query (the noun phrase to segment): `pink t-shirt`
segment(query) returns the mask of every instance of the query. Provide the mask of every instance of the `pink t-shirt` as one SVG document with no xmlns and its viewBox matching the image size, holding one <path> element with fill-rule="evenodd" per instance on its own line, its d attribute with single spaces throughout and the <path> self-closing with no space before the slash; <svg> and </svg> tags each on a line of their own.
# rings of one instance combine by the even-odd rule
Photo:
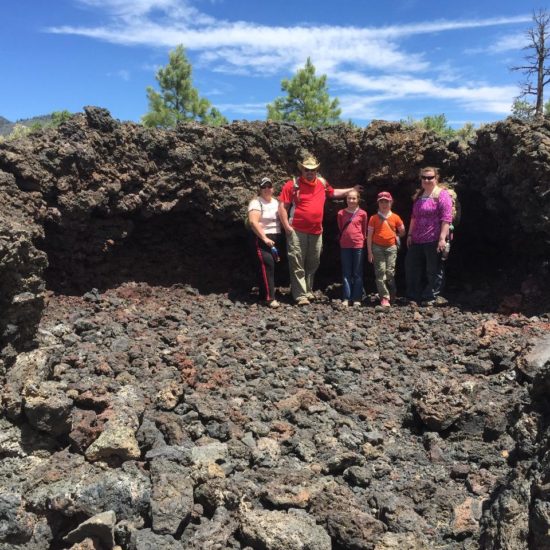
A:
<svg viewBox="0 0 550 550">
<path fill-rule="evenodd" d="M 359 208 L 354 215 L 345 209 L 340 210 L 337 215 L 337 222 L 339 231 L 342 233 L 339 242 L 341 248 L 363 248 L 367 233 L 367 224 L 368 218 L 367 214 L 364 210 Z M 343 232 L 342 229 L 349 219 L 351 219 L 351 221 L 345 228 Z"/>
<path fill-rule="evenodd" d="M 437 199 L 430 197 L 424 198 L 420 198 L 414 201 L 412 215 L 411 219 L 415 221 L 411 232 L 412 242 L 418 244 L 424 244 L 430 242 L 438 241 L 442 222 L 446 222 L 450 223 L 452 220 L 452 200 L 448 192 L 444 189 L 442 189 Z"/>
</svg>

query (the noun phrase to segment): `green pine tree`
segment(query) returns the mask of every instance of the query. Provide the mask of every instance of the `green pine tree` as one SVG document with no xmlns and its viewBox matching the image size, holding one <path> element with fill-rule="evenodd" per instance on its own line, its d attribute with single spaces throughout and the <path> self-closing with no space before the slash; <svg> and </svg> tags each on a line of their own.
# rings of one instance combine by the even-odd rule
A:
<svg viewBox="0 0 550 550">
<path fill-rule="evenodd" d="M 150 127 L 174 127 L 179 121 L 191 121 L 196 120 L 206 124 L 219 125 L 228 123 L 227 119 L 217 109 L 212 107 L 207 99 L 199 97 L 198 91 L 192 86 L 192 68 L 186 56 L 183 46 L 179 44 L 174 51 L 170 52 L 168 65 L 159 69 L 156 75 L 156 79 L 160 88 L 160 92 L 155 91 L 151 86 L 146 89 L 149 103 L 149 112 L 142 117 L 143 125 Z"/>
<path fill-rule="evenodd" d="M 511 111 L 513 116 L 519 118 L 523 120 L 532 120 L 534 116 L 535 112 L 535 106 L 527 100 L 522 99 L 518 96 L 513 102 Z"/>
<path fill-rule="evenodd" d="M 456 137 L 465 143 L 468 143 L 476 137 L 476 129 L 474 124 L 470 122 L 466 122 L 463 126 L 455 131 Z"/>
<path fill-rule="evenodd" d="M 445 114 L 426 116 L 422 119 L 421 124 L 426 130 L 430 130 L 443 137 L 446 139 L 452 139 L 456 133 L 453 129 L 448 123 Z"/>
<path fill-rule="evenodd" d="M 267 105 L 268 119 L 274 121 L 282 121 L 291 122 L 305 126 L 318 126 L 334 124 L 340 121 L 341 110 L 337 98 L 331 100 L 328 93 L 326 83 L 327 79 L 326 75 L 315 77 L 315 68 L 309 56 L 304 68 L 297 71 L 294 77 L 290 79 L 284 79 L 281 84 L 281 90 L 287 93 L 287 97 L 279 97 L 272 103 Z"/>
</svg>

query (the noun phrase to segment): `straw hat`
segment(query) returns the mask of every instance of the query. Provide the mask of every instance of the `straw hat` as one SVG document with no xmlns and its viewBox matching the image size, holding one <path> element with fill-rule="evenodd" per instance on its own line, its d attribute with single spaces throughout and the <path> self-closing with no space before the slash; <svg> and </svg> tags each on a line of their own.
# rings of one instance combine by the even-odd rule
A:
<svg viewBox="0 0 550 550">
<path fill-rule="evenodd" d="M 309 153 L 305 154 L 301 161 L 298 161 L 298 167 L 301 169 L 317 170 L 320 164 L 316 157 Z"/>
</svg>

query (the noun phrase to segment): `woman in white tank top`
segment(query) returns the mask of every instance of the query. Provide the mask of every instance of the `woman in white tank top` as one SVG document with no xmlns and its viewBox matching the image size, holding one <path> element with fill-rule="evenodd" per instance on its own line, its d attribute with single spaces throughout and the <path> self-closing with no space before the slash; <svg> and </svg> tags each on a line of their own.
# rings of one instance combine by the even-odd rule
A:
<svg viewBox="0 0 550 550">
<path fill-rule="evenodd" d="M 251 200 L 248 207 L 248 219 L 253 238 L 253 245 L 258 267 L 258 276 L 260 300 L 270 307 L 279 307 L 279 303 L 275 298 L 275 285 L 274 281 L 275 263 L 279 261 L 278 251 L 281 232 L 281 227 L 278 214 L 278 201 L 273 196 L 273 184 L 269 178 L 265 177 L 260 180 L 258 196 Z"/>
</svg>

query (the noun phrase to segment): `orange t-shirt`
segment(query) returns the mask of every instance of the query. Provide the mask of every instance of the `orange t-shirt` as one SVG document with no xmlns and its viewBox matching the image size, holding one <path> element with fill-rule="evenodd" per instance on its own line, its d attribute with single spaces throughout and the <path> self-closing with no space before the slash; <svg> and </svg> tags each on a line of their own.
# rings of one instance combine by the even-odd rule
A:
<svg viewBox="0 0 550 550">
<path fill-rule="evenodd" d="M 402 219 L 397 214 L 393 213 L 384 220 L 377 214 L 372 215 L 369 220 L 368 227 L 368 231 L 373 233 L 372 242 L 380 246 L 387 247 L 392 246 L 396 244 L 396 234 L 400 228 L 404 225 Z"/>
</svg>

